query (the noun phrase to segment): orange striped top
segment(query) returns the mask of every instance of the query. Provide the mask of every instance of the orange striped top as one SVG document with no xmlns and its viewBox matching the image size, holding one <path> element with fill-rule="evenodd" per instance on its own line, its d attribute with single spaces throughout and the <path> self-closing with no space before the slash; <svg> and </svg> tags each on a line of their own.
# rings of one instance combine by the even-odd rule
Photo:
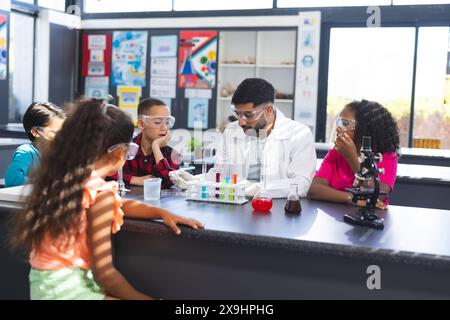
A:
<svg viewBox="0 0 450 320">
<path fill-rule="evenodd" d="M 98 194 L 103 191 L 109 191 L 113 193 L 114 197 L 114 209 L 112 225 L 112 232 L 113 234 L 119 231 L 123 223 L 122 201 L 119 195 L 117 194 L 118 186 L 117 182 L 113 181 L 107 182 L 97 174 L 94 170 L 84 186 L 82 202 L 82 212 L 79 226 L 82 231 L 80 235 L 76 240 L 73 236 L 68 242 L 61 240 L 68 240 L 62 237 L 55 240 L 52 240 L 48 232 L 38 248 L 34 248 L 31 252 L 29 261 L 32 268 L 39 270 L 56 270 L 64 268 L 77 267 L 84 269 L 90 269 L 89 250 L 86 233 L 86 210 L 92 206 L 95 202 Z M 64 245 L 61 243 L 69 243 Z"/>
</svg>

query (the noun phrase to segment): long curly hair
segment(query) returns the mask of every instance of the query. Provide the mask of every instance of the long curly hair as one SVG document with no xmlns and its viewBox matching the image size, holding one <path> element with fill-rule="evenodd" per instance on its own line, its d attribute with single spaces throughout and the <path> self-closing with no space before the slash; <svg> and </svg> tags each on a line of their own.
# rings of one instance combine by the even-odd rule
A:
<svg viewBox="0 0 450 320">
<path fill-rule="evenodd" d="M 103 101 L 94 99 L 80 101 L 73 106 L 70 114 L 48 149 L 43 155 L 40 168 L 32 179 L 33 190 L 24 210 L 17 214 L 11 215 L 10 224 L 10 242 L 13 249 L 22 248 L 29 252 L 32 248 L 38 248 L 45 235 L 49 234 L 52 240 L 60 239 L 60 235 L 65 239 L 75 239 L 84 231 L 79 229 L 82 209 L 83 188 L 87 178 L 91 175 L 95 162 L 101 157 L 107 154 L 108 148 L 116 144 L 131 142 L 134 130 L 134 126 L 130 117 L 124 112 L 116 107 L 104 105 Z"/>
<path fill-rule="evenodd" d="M 380 104 L 376 102 L 364 100 L 359 101 L 354 101 L 346 105 L 355 115 L 356 120 L 355 137 L 355 142 L 358 151 L 362 145 L 363 136 L 371 136 L 371 146 L 373 151 L 381 153 L 394 152 L 400 155 L 400 150 L 399 129 L 397 123 L 390 112 Z"/>
</svg>

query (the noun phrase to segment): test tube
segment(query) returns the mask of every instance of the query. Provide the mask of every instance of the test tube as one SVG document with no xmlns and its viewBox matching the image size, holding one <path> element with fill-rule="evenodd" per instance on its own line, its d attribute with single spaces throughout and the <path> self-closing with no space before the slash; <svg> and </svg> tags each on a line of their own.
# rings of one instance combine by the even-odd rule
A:
<svg viewBox="0 0 450 320">
<path fill-rule="evenodd" d="M 217 172 L 216 175 L 216 183 L 220 183 L 220 180 L 221 176 L 219 172 Z M 219 198 L 219 188 L 217 187 L 215 188 L 216 192 L 215 196 L 218 200 Z"/>
<path fill-rule="evenodd" d="M 202 157 L 202 178 L 206 180 L 207 166 L 205 156 L 205 148 L 203 148 Z"/>
<path fill-rule="evenodd" d="M 231 188 L 230 191 L 231 194 L 229 198 L 230 198 L 231 201 L 234 201 L 235 199 L 235 189 L 233 188 Z M 237 184 L 237 175 L 235 172 L 232 176 L 232 183 L 233 185 Z"/>
</svg>

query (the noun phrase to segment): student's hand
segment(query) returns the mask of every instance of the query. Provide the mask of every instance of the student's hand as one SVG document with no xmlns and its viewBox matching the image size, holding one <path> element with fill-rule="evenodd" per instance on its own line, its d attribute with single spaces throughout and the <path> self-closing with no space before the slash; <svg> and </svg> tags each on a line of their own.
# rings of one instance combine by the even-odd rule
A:
<svg viewBox="0 0 450 320">
<path fill-rule="evenodd" d="M 388 208 L 387 206 L 382 200 L 378 199 L 377 200 L 376 208 L 378 209 L 385 210 L 389 209 Z M 358 200 L 356 204 L 359 207 L 365 207 L 367 206 L 367 202 L 364 200 Z"/>
<path fill-rule="evenodd" d="M 204 225 L 198 221 L 194 219 L 186 218 L 170 213 L 165 213 L 162 217 L 164 224 L 166 225 L 173 230 L 175 234 L 180 235 L 181 231 L 177 225 L 181 224 L 189 226 L 194 229 L 203 228 L 204 228 Z"/>
<path fill-rule="evenodd" d="M 157 147 L 161 148 L 167 145 L 171 137 L 170 131 L 168 131 L 166 135 L 153 141 L 152 146 L 157 146 Z"/>
<path fill-rule="evenodd" d="M 353 170 L 353 166 L 358 166 L 359 162 L 358 155 L 356 148 L 356 146 L 354 142 L 347 133 L 338 128 L 337 130 L 338 134 L 337 138 L 335 142 L 334 149 L 344 157 L 349 163 Z"/>
<path fill-rule="evenodd" d="M 144 180 L 152 178 L 156 178 L 152 175 L 148 175 L 144 176 L 132 176 L 130 183 L 131 185 L 142 186 L 144 185 Z"/>
</svg>

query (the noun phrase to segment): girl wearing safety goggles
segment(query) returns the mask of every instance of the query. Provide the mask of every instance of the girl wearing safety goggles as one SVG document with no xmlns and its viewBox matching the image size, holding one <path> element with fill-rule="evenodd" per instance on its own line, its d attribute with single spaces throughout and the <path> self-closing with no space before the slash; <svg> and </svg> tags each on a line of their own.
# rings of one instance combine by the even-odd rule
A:
<svg viewBox="0 0 450 320">
<path fill-rule="evenodd" d="M 162 179 L 161 187 L 164 189 L 170 188 L 172 183 L 169 177 L 169 172 L 179 169 L 181 156 L 175 150 L 168 146 L 170 138 L 170 129 L 175 125 L 175 118 L 171 116 L 169 108 L 161 100 L 150 98 L 142 101 L 138 107 L 138 126 L 141 131 L 141 133 L 133 139 L 134 143 L 139 146 L 135 158 L 126 162 L 123 171 L 123 178 L 125 183 L 135 185 L 143 185 L 144 180 L 153 177 L 157 177 Z"/>
<path fill-rule="evenodd" d="M 148 295 L 136 290 L 113 264 L 111 235 L 120 231 L 125 217 L 135 219 L 160 219 L 178 235 L 181 231 L 178 225 L 183 224 L 197 229 L 203 226 L 200 222 L 182 217 L 160 208 L 129 199 L 123 199 L 117 195 L 118 185 L 115 181 L 106 182 L 105 178 L 122 167 L 127 158 L 132 157 L 136 148 L 130 143 L 134 130 L 133 122 L 127 113 L 116 107 L 104 104 L 102 100 L 85 100 L 74 105 L 69 116 L 53 141 L 50 149 L 44 154 L 39 171 L 33 182 L 33 188 L 25 207 L 16 214 L 11 222 L 11 243 L 15 249 L 23 248 L 28 252 L 31 268 L 29 277 L 30 285 L 30 296 L 32 300 L 50 300 L 151 299 Z"/>
<path fill-rule="evenodd" d="M 395 120 L 388 110 L 376 102 L 363 100 L 351 102 L 343 108 L 336 121 L 336 140 L 333 147 L 327 154 L 312 183 L 308 195 L 313 199 L 352 204 L 352 194 L 344 190 L 353 186 L 355 175 L 360 169 L 359 155 L 363 136 L 371 136 L 372 150 L 376 153 L 382 153 L 382 161 L 377 164 L 378 168 L 384 168 L 384 173 L 380 173 L 380 188 L 388 194 L 392 191 L 396 178 L 398 156 L 400 148 L 399 129 Z M 380 209 L 386 209 L 388 203 L 387 198 L 379 198 L 376 206 Z M 360 201 L 355 205 L 362 206 L 367 205 L 364 201 Z M 371 181 L 368 187 L 373 187 L 373 181 Z"/>
</svg>

